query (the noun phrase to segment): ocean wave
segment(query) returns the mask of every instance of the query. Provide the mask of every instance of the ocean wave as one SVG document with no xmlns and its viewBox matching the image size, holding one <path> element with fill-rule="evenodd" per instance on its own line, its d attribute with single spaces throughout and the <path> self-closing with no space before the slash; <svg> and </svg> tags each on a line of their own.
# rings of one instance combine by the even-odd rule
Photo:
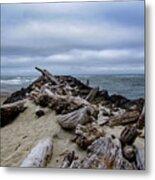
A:
<svg viewBox="0 0 155 180">
<path fill-rule="evenodd" d="M 32 82 L 37 78 L 29 79 L 25 79 L 18 77 L 14 79 L 4 79 L 6 80 L 2 79 L 1 82 L 1 84 L 14 85 L 18 85 L 27 84 Z"/>
</svg>

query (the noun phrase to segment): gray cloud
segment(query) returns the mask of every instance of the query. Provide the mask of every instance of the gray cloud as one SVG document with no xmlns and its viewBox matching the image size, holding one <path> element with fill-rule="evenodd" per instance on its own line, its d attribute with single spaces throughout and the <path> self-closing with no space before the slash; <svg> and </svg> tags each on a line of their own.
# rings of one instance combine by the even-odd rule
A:
<svg viewBox="0 0 155 180">
<path fill-rule="evenodd" d="M 105 3 L 87 3 L 51 4 L 35 5 L 31 4 L 23 5 L 8 5 L 2 6 L 2 23 L 1 38 L 2 46 L 1 50 L 2 54 L 2 75 L 12 74 L 33 74 L 33 68 L 36 66 L 40 66 L 48 69 L 50 68 L 55 74 L 72 74 L 76 73 L 80 74 L 91 73 L 143 73 L 144 69 L 144 42 L 143 13 L 137 13 L 137 9 L 135 7 L 139 8 L 139 12 L 143 12 L 143 6 L 133 3 L 131 4 L 126 2 L 124 6 L 122 3 L 111 3 L 108 5 Z M 133 19 L 133 14 L 134 12 L 137 16 L 136 20 Z M 124 8 L 128 13 L 124 14 Z"/>
</svg>

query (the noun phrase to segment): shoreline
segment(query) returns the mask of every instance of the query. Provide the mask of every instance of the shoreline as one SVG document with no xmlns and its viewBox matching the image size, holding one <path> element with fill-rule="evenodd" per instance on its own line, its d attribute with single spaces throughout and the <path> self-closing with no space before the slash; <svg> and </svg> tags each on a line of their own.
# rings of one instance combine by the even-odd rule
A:
<svg viewBox="0 0 155 180">
<path fill-rule="evenodd" d="M 12 167 L 28 166 L 23 162 L 27 162 L 32 155 L 32 164 L 27 167 L 45 167 L 66 168 L 88 168 L 92 169 L 96 168 L 111 169 L 144 169 L 144 161 L 143 157 L 144 153 L 145 139 L 144 124 L 144 114 L 141 113 L 144 108 L 144 100 L 140 99 L 130 100 L 120 95 L 109 95 L 107 90 L 99 90 L 99 88 L 93 88 L 82 83 L 82 82 L 71 76 L 54 76 L 44 70 L 38 68 L 36 69 L 42 73 L 42 75 L 28 87 L 12 94 L 5 93 L 1 93 L 1 104 L 9 96 L 5 105 L 0 107 L 3 109 L 2 118 L 3 125 L 1 127 L 1 165 Z M 50 149 L 50 158 L 48 162 L 45 154 L 38 154 L 37 152 L 45 152 L 46 149 Z M 46 164 L 35 164 L 33 160 L 38 157 L 40 162 L 46 161 Z M 109 154 L 111 154 L 113 161 L 109 158 Z M 45 142 L 49 142 L 50 138 L 50 144 L 46 144 Z M 36 149 L 36 154 L 31 152 L 35 151 Z M 94 165 L 91 161 L 95 162 Z"/>
</svg>

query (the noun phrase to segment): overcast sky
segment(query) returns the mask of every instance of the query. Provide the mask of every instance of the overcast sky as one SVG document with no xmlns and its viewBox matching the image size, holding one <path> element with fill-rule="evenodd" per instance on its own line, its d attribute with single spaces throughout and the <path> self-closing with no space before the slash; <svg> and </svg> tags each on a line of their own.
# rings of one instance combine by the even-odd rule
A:
<svg viewBox="0 0 155 180">
<path fill-rule="evenodd" d="M 144 1 L 133 2 L 129 1 L 127 2 L 120 2 L 66 3 L 27 4 L 3 4 L 1 8 L 1 71 L 2 75 L 32 75 L 36 73 L 33 67 L 37 66 L 48 69 L 50 71 L 54 74 L 105 74 L 140 73 L 144 73 Z"/>
</svg>

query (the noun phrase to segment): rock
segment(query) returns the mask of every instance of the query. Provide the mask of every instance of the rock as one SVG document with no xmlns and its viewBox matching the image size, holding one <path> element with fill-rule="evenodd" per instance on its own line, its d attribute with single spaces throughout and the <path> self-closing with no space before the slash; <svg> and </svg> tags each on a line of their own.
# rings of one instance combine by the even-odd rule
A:
<svg viewBox="0 0 155 180">
<path fill-rule="evenodd" d="M 136 149 L 132 146 L 126 145 L 123 149 L 123 154 L 126 159 L 130 162 L 131 162 L 135 161 L 136 151 Z"/>
<path fill-rule="evenodd" d="M 37 117 L 41 117 L 41 116 L 45 115 L 45 112 L 41 109 L 37 109 L 35 113 L 37 116 Z"/>
<path fill-rule="evenodd" d="M 79 158 L 76 156 L 75 157 L 75 152 L 73 151 L 68 153 L 67 154 L 66 156 L 65 156 L 63 161 L 61 165 L 61 168 L 73 168 L 73 164 L 72 163 Z"/>
</svg>

